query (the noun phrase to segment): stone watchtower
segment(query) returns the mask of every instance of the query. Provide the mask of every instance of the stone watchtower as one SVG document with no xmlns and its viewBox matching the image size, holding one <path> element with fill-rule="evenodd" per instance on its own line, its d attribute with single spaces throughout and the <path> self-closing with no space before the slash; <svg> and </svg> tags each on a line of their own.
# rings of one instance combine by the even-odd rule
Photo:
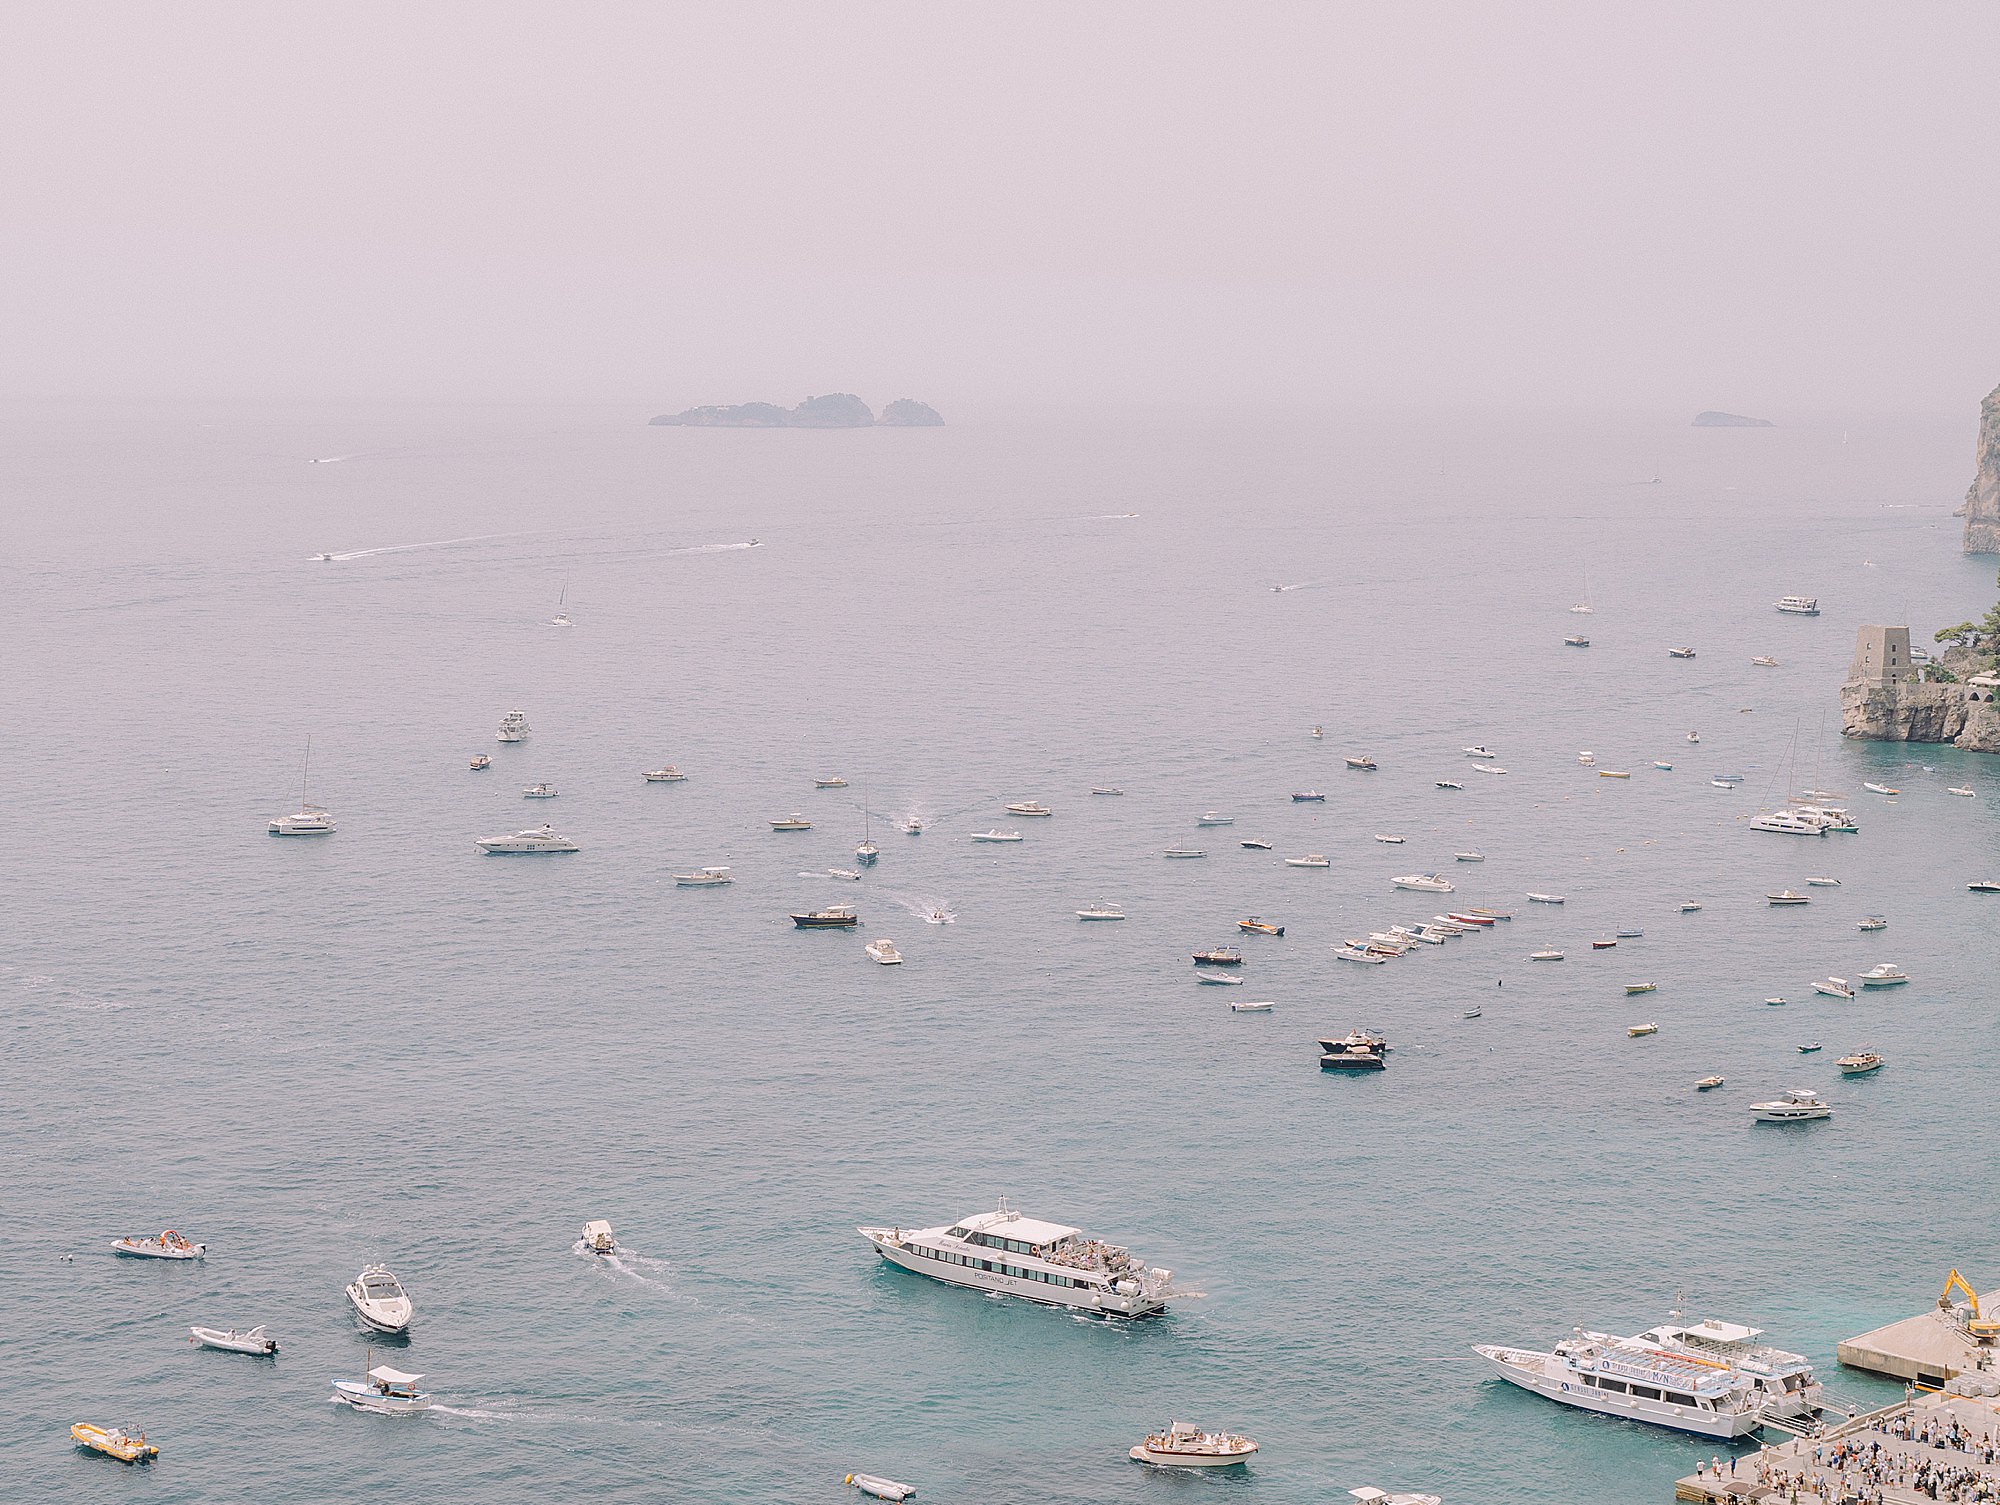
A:
<svg viewBox="0 0 2000 1505">
<path fill-rule="evenodd" d="M 1918 677 L 1911 655 L 1910 633 L 1907 626 L 1886 626 L 1864 625 L 1858 629 L 1855 653 L 1850 668 L 1848 682 L 1873 688 L 1886 688 L 1915 681 Z"/>
</svg>

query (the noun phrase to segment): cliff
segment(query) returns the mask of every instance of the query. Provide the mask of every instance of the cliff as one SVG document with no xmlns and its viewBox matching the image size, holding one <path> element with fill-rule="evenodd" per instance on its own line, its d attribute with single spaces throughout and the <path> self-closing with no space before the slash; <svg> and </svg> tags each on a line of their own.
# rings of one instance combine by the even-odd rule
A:
<svg viewBox="0 0 2000 1505">
<path fill-rule="evenodd" d="M 1841 687 L 1843 734 L 1855 739 L 1955 745 L 1968 751 L 2000 754 L 2000 688 L 1969 682 L 1979 675 L 1991 679 L 1990 656 L 1967 649 L 1949 649 L 1940 662 L 1958 676 L 1957 682 L 1906 682 L 1888 684 L 1853 678 Z"/>
<path fill-rule="evenodd" d="M 1962 512 L 1966 518 L 1962 549 L 1969 554 L 2000 554 L 2000 388 L 1996 388 L 1983 401 L 1977 446 L 1977 473 L 1967 493 Z"/>
<path fill-rule="evenodd" d="M 1710 410 L 1698 413 L 1692 421 L 1692 426 L 1705 427 L 1776 427 L 1770 420 Z"/>
<path fill-rule="evenodd" d="M 809 397 L 790 410 L 765 402 L 694 407 L 677 414 L 663 414 L 650 419 L 651 426 L 850 428 L 874 426 L 878 420 L 867 404 L 853 394 L 839 393 Z M 942 426 L 944 419 L 926 404 L 907 398 L 891 403 L 878 421 L 888 426 Z"/>
</svg>

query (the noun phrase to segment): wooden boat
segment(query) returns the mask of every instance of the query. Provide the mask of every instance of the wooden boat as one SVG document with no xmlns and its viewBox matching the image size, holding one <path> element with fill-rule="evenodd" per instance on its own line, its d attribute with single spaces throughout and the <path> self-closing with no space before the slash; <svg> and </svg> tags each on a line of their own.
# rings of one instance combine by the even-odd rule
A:
<svg viewBox="0 0 2000 1505">
<path fill-rule="evenodd" d="M 1544 950 L 1531 953 L 1531 960 L 1538 961 L 1554 961 L 1558 962 L 1564 960 L 1564 953 L 1560 950 Z"/>
<path fill-rule="evenodd" d="M 1723 1086 L 1725 1079 L 1719 1075 L 1702 1078 L 1695 1084 L 1698 1091 L 1709 1091 Z"/>
<path fill-rule="evenodd" d="M 143 1431 L 134 1437 L 119 1429 L 109 1429 L 79 1421 L 71 1427 L 72 1442 L 127 1463 L 149 1462 L 158 1457 L 160 1448 L 147 1442 Z"/>
<path fill-rule="evenodd" d="M 1628 997 L 1657 991 L 1657 984 L 1652 982 L 1625 985 L 1625 992 Z"/>
<path fill-rule="evenodd" d="M 1609 949 L 1613 948 L 1618 944 L 1614 938 L 1609 940 L 1592 940 L 1591 946 L 1593 950 Z"/>
<path fill-rule="evenodd" d="M 829 907 L 823 910 L 790 915 L 797 928 L 843 928 L 852 929 L 858 927 L 858 915 L 851 906 L 839 905 Z"/>
<path fill-rule="evenodd" d="M 360 1410 L 389 1415 L 420 1413 L 428 1410 L 433 1402 L 430 1394 L 415 1388 L 424 1375 L 401 1371 L 385 1365 L 368 1368 L 365 1382 L 338 1380 L 333 1381 L 334 1394 L 331 1398 Z"/>
<path fill-rule="evenodd" d="M 1641 1024 L 1633 1025 L 1628 1027 L 1628 1037 L 1638 1037 L 1656 1034 L 1659 1027 L 1655 1021 Z"/>
<path fill-rule="evenodd" d="M 1206 951 L 1192 953 L 1195 966 L 1241 966 L 1243 961 L 1242 953 L 1226 947 L 1217 947 Z"/>
<path fill-rule="evenodd" d="M 1630 771 L 1606 770 L 1598 770 L 1598 777 L 1603 778 L 1629 780 L 1631 776 Z"/>
<path fill-rule="evenodd" d="M 1375 771 L 1378 765 L 1372 757 L 1364 755 L 1360 756 L 1346 757 L 1345 762 L 1348 767 L 1368 771 Z"/>
<path fill-rule="evenodd" d="M 1255 916 L 1237 921 L 1239 930 L 1246 932 L 1281 937 L 1285 934 L 1285 928 L 1281 925 L 1272 925 Z"/>
</svg>

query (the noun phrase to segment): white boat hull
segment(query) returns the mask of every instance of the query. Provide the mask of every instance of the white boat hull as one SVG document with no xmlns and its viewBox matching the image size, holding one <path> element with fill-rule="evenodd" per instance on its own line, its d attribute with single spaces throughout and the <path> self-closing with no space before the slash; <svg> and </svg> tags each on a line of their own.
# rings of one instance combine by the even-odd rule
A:
<svg viewBox="0 0 2000 1505">
<path fill-rule="evenodd" d="M 1129 1456 L 1132 1460 L 1160 1467 L 1191 1468 L 1207 1468 L 1232 1467 L 1247 1464 L 1257 1450 L 1254 1444 L 1238 1452 L 1228 1453 L 1160 1452 L 1141 1444 L 1130 1449 Z"/>
<path fill-rule="evenodd" d="M 1168 1303 L 1164 1297 L 1081 1290 L 975 1268 L 921 1257 L 896 1244 L 892 1229 L 864 1228 L 859 1230 L 884 1260 L 904 1270 L 945 1283 L 1106 1316 L 1141 1317 L 1165 1311 Z M 1004 1256 L 986 1263 L 1005 1263 Z"/>
<path fill-rule="evenodd" d="M 430 1394 L 422 1393 L 407 1397 L 382 1394 L 371 1386 L 356 1382 L 335 1380 L 333 1384 L 334 1394 L 332 1398 L 356 1409 L 376 1414 L 391 1415 L 418 1414 L 428 1410 L 432 1403 Z"/>
<path fill-rule="evenodd" d="M 231 1330 L 218 1330 L 196 1326 L 191 1328 L 192 1342 L 199 1346 L 219 1351 L 258 1356 L 274 1356 L 280 1347 L 276 1339 L 268 1337 L 261 1326 L 242 1333 Z"/>
<path fill-rule="evenodd" d="M 1734 1439 L 1755 1431 L 1761 1423 L 1760 1415 L 1754 1411 L 1711 1412 L 1661 1401 L 1645 1401 L 1632 1396 L 1597 1393 L 1575 1382 L 1549 1375 L 1531 1365 L 1540 1355 L 1479 1344 L 1475 1348 L 1507 1382 L 1568 1406 L 1720 1440 Z"/>
</svg>

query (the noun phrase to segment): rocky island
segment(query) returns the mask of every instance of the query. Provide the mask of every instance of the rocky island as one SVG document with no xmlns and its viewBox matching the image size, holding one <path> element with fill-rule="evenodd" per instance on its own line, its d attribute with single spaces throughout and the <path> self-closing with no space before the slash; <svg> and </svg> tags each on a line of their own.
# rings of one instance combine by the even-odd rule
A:
<svg viewBox="0 0 2000 1505">
<path fill-rule="evenodd" d="M 1776 427 L 1771 420 L 1711 410 L 1698 413 L 1692 421 L 1692 426 L 1705 427 Z"/>
<path fill-rule="evenodd" d="M 905 397 L 887 405 L 879 419 L 862 399 L 847 392 L 809 397 L 790 410 L 766 402 L 694 407 L 677 414 L 663 414 L 650 419 L 650 426 L 694 426 L 764 428 L 851 428 L 873 426 L 942 426 L 944 421 L 933 407 Z"/>
<path fill-rule="evenodd" d="M 1996 388 L 1983 401 L 1976 451 L 1977 470 L 1961 511 L 1966 520 L 1963 543 L 1966 554 L 2000 554 L 2000 388 Z"/>
</svg>

